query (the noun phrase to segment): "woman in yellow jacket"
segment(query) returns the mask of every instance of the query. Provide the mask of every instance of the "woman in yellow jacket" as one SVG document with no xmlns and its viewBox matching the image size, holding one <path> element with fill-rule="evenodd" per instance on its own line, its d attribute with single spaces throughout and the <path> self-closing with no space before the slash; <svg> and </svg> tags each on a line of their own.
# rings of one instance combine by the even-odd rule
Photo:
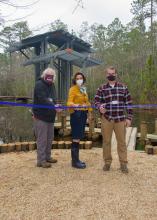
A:
<svg viewBox="0 0 157 220">
<path fill-rule="evenodd" d="M 82 169 L 86 168 L 86 164 L 83 162 L 79 160 L 79 145 L 80 139 L 84 138 L 85 128 L 87 118 L 87 114 L 89 114 L 89 118 L 92 117 L 90 112 L 92 111 L 92 108 L 90 108 L 91 105 L 88 99 L 88 96 L 84 84 L 86 81 L 86 79 L 82 72 L 77 72 L 74 76 L 73 81 L 73 85 L 70 89 L 69 92 L 67 105 L 70 107 L 70 120 L 72 135 L 72 142 L 71 151 L 72 165 L 73 167 Z"/>
</svg>

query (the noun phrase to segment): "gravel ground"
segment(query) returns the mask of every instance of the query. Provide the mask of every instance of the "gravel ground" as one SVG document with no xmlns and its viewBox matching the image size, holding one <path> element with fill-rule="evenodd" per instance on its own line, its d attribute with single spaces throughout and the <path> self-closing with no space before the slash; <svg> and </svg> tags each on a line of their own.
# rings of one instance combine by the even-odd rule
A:
<svg viewBox="0 0 157 220">
<path fill-rule="evenodd" d="M 103 164 L 102 155 L 102 149 L 95 148 L 91 150 L 81 150 L 81 159 L 87 162 L 88 166 L 86 170 L 78 170 L 70 167 L 70 150 L 53 150 L 54 157 L 58 159 L 58 163 L 53 165 L 50 169 L 36 168 L 36 152 L 0 154 L 0 220 L 157 220 L 157 156 L 147 155 L 141 152 L 128 152 L 129 165 L 129 174 L 122 174 L 119 169 L 119 165 L 117 153 L 113 151 L 113 161 L 111 171 L 106 173 L 102 169 Z"/>
</svg>

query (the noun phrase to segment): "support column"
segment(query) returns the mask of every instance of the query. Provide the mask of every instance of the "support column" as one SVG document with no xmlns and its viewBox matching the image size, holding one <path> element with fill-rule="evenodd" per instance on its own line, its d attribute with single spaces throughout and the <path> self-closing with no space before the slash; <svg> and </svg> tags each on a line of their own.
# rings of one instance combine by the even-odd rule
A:
<svg viewBox="0 0 157 220">
<path fill-rule="evenodd" d="M 59 64 L 58 77 L 58 95 L 59 99 L 65 102 L 66 102 L 68 94 L 69 89 L 71 85 L 72 70 L 72 66 L 69 62 L 61 60 L 59 60 Z"/>
<path fill-rule="evenodd" d="M 35 80 L 36 82 L 39 78 L 41 74 L 40 66 L 40 62 L 38 63 L 36 63 L 35 66 Z M 41 51 L 41 46 L 39 43 L 38 46 L 35 47 L 34 50 L 36 56 L 39 56 Z"/>
</svg>

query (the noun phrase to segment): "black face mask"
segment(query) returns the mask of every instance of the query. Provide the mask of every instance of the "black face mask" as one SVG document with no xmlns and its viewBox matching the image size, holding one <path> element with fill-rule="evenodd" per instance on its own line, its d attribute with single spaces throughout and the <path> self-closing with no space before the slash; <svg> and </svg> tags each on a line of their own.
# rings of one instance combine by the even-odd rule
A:
<svg viewBox="0 0 157 220">
<path fill-rule="evenodd" d="M 107 76 L 107 79 L 110 81 L 115 81 L 116 80 L 116 76 L 112 75 L 108 75 L 110 76 Z"/>
</svg>

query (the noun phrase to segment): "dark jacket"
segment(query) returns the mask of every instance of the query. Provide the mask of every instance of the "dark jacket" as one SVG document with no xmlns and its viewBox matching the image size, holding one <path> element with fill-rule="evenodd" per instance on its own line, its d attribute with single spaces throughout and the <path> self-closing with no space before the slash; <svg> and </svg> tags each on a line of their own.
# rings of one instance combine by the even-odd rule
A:
<svg viewBox="0 0 157 220">
<path fill-rule="evenodd" d="M 39 79 L 36 83 L 35 85 L 34 92 L 34 105 L 48 105 L 48 107 L 53 106 L 56 104 L 56 92 L 54 84 L 50 85 L 45 81 L 43 79 Z M 55 109 L 45 108 L 39 108 L 34 107 L 33 110 L 34 117 L 40 120 L 47 122 L 54 123 L 56 114 L 56 110 Z"/>
</svg>

